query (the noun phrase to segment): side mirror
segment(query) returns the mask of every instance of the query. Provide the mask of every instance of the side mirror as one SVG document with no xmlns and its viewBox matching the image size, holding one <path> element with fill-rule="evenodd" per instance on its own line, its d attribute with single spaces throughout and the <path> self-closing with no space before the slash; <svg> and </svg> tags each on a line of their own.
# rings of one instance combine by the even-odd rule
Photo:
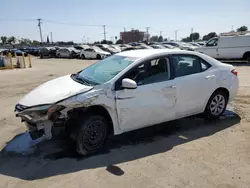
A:
<svg viewBox="0 0 250 188">
<path fill-rule="evenodd" d="M 137 83 L 133 80 L 128 78 L 124 78 L 122 81 L 122 87 L 128 89 L 136 89 L 137 87 Z"/>
</svg>

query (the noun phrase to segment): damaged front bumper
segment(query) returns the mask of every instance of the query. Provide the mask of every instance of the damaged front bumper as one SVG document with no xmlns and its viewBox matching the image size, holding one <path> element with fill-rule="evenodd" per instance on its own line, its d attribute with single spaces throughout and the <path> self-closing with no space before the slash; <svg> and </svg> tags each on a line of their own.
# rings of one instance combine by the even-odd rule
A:
<svg viewBox="0 0 250 188">
<path fill-rule="evenodd" d="M 51 139 L 52 137 L 52 129 L 55 127 L 62 127 L 64 123 L 64 118 L 63 120 L 62 116 L 60 120 L 61 113 L 56 110 L 48 112 L 49 110 L 50 109 L 45 107 L 49 107 L 49 105 L 45 106 L 38 107 L 32 108 L 24 108 L 20 109 L 20 105 L 16 105 L 15 111 L 17 117 L 20 117 L 22 122 L 25 122 L 26 126 L 29 131 L 30 135 L 33 140 L 43 137 L 47 139 Z M 53 106 L 51 105 L 50 105 L 51 108 Z"/>
</svg>

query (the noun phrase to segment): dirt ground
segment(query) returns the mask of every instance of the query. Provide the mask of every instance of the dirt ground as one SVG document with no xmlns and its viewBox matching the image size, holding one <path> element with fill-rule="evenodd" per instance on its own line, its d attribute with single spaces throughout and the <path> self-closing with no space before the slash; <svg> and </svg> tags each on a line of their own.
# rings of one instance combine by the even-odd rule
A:
<svg viewBox="0 0 250 188">
<path fill-rule="evenodd" d="M 0 187 L 44 187 L 85 187 L 115 187 L 124 188 L 141 187 L 145 188 L 152 187 L 174 187 L 179 188 L 186 187 L 209 188 L 215 187 L 224 188 L 247 188 L 250 184 L 250 100 L 250 66 L 244 65 L 235 66 L 239 73 L 240 87 L 236 100 L 229 105 L 229 109 L 221 119 L 215 122 L 209 122 L 196 118 L 189 118 L 158 125 L 117 136 L 109 140 L 103 153 L 86 158 L 80 157 L 76 154 L 72 145 L 66 141 L 51 141 L 38 144 L 33 153 L 29 155 L 16 154 L 5 152 L 4 147 L 26 131 L 24 124 L 20 122 L 20 119 L 15 117 L 13 110 L 16 103 L 28 92 L 35 87 L 48 80 L 80 70 L 95 61 L 81 60 L 38 59 L 33 58 L 33 68 L 25 69 L 0 71 L 0 102 L 1 106 L 0 121 L 0 169 Z"/>
</svg>

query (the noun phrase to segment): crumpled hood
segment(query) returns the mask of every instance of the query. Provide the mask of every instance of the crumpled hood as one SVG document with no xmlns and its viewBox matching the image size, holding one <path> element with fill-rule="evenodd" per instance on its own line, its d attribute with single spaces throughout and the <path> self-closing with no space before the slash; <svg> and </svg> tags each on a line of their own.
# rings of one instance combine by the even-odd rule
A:
<svg viewBox="0 0 250 188">
<path fill-rule="evenodd" d="M 61 100 L 80 93 L 85 92 L 93 88 L 92 86 L 89 86 L 81 84 L 73 80 L 69 75 L 66 76 L 60 77 L 47 82 L 41 85 L 33 90 L 29 93 L 22 99 L 19 102 L 19 104 L 29 107 L 37 105 L 46 104 L 52 104 Z"/>
</svg>

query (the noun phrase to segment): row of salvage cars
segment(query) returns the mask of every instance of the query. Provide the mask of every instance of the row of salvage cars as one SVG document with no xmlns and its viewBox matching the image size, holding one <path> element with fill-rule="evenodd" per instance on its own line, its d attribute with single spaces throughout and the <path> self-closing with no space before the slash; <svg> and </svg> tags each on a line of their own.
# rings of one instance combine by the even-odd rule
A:
<svg viewBox="0 0 250 188">
<path fill-rule="evenodd" d="M 133 42 L 135 43 L 125 44 L 110 45 L 106 44 L 97 44 L 92 46 L 88 45 L 80 45 L 72 47 L 45 47 L 40 49 L 40 57 L 42 58 L 47 57 L 68 58 L 89 59 L 102 59 L 111 55 L 122 52 L 123 51 L 133 50 L 144 49 L 177 49 L 193 51 L 197 46 L 192 45 L 194 44 L 179 42 L 172 42 L 152 43 L 149 45 L 147 45 L 143 43 L 137 43 Z"/>
</svg>

